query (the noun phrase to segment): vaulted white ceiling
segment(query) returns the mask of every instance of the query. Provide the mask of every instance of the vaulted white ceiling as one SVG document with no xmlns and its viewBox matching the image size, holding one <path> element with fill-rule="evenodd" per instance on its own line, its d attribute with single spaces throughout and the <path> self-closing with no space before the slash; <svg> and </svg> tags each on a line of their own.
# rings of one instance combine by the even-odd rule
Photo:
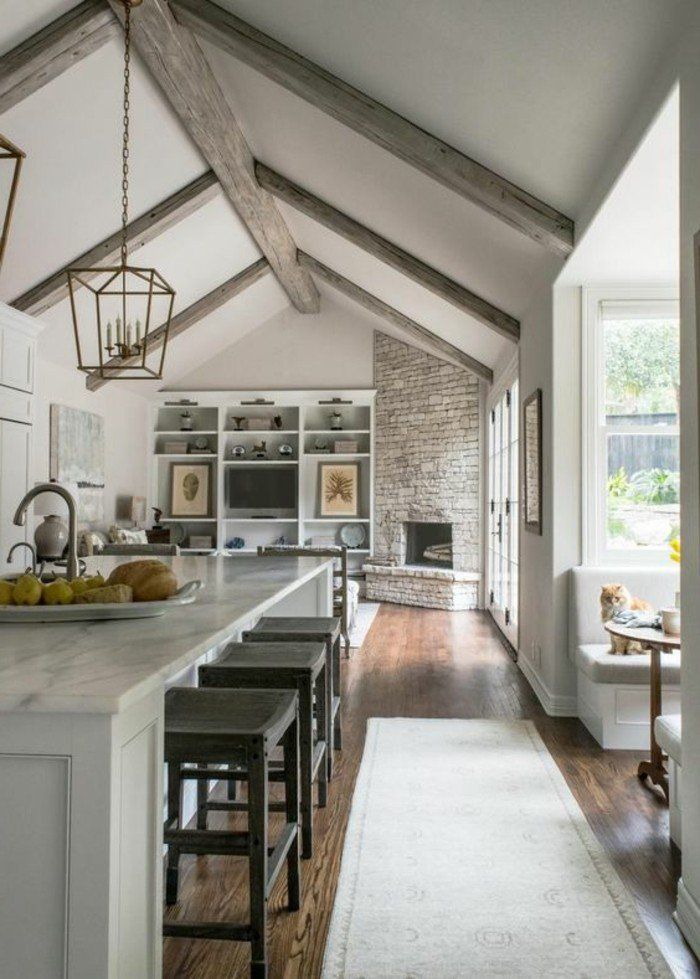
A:
<svg viewBox="0 0 700 979">
<path fill-rule="evenodd" d="M 582 210 L 615 143 L 680 27 L 686 0 L 526 0 L 381 0 L 218 0 L 221 5 L 574 218 Z M 425 176 L 207 42 L 200 42 L 257 158 L 517 318 L 525 312 L 533 292 L 559 262 L 533 241 Z M 0 130 L 28 151 L 12 235 L 0 281 L 0 299 L 11 300 L 119 227 L 121 45 L 114 39 L 0 117 Z M 299 247 L 486 365 L 494 366 L 507 350 L 509 341 L 287 205 L 279 206 Z M 259 249 L 222 193 L 200 210 L 137 252 L 140 264 L 154 264 L 177 288 L 176 311 L 184 308 L 261 256 Z M 132 217 L 144 212 L 208 169 L 158 88 L 136 56 L 132 84 Z M 287 297 L 270 274 L 170 344 L 167 383 L 195 369 L 288 306 Z M 1 54 L 73 6 L 72 0 L 25 0 L 3 11 Z M 49 356 L 64 364 L 75 362 L 67 304 L 63 301 L 43 316 L 51 335 Z M 372 315 L 357 310 L 358 322 L 372 321 Z"/>
</svg>

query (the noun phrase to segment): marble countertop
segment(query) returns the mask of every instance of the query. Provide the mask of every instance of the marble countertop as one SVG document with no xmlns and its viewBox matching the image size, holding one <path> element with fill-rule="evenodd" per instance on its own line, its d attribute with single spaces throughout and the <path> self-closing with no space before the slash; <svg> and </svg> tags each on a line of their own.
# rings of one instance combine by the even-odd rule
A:
<svg viewBox="0 0 700 979">
<path fill-rule="evenodd" d="M 177 608 L 163 616 L 145 619 L 24 625 L 0 624 L 0 711 L 117 713 L 184 669 L 239 628 L 332 563 L 326 558 L 195 557 L 162 559 L 172 566 L 181 584 L 196 578 L 206 583 L 193 604 Z M 106 574 L 125 557 L 90 559 L 89 572 L 98 569 Z"/>
</svg>

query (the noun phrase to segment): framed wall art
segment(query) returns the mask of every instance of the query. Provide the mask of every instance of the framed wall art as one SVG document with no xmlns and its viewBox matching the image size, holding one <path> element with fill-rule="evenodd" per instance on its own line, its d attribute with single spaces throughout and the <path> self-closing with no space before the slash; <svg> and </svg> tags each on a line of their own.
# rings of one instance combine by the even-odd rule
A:
<svg viewBox="0 0 700 979">
<path fill-rule="evenodd" d="M 339 516 L 358 516 L 359 494 L 359 463 L 321 463 L 319 467 L 320 471 L 320 516 L 324 517 Z"/>
<path fill-rule="evenodd" d="M 538 388 L 523 402 L 523 467 L 524 477 L 523 500 L 523 517 L 525 529 L 533 533 L 542 535 L 542 391 Z"/>
<path fill-rule="evenodd" d="M 197 463 L 175 462 L 171 464 L 170 516 L 177 518 L 199 518 L 212 516 L 212 471 L 210 463 Z"/>
</svg>

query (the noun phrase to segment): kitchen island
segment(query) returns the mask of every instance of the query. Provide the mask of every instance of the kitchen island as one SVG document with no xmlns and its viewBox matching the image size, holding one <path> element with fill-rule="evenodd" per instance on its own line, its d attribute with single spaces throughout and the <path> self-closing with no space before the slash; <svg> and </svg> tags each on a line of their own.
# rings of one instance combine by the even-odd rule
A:
<svg viewBox="0 0 700 979">
<path fill-rule="evenodd" d="M 163 699 L 168 685 L 196 683 L 196 665 L 214 658 L 220 648 L 265 615 L 330 615 L 332 607 L 332 561 L 318 558 L 261 558 L 245 557 L 167 558 L 181 583 L 197 578 L 205 582 L 194 603 L 156 618 L 94 622 L 0 626 L 0 943 L 3 975 L 41 979 L 152 979 L 161 974 L 163 775 Z M 90 563 L 104 573 L 126 559 L 104 558 Z"/>
</svg>

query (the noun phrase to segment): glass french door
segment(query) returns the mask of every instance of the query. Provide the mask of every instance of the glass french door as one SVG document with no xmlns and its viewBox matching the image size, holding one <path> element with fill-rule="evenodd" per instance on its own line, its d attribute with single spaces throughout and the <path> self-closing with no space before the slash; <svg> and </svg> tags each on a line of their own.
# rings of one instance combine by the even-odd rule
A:
<svg viewBox="0 0 700 979">
<path fill-rule="evenodd" d="M 486 547 L 487 567 L 487 605 L 496 623 L 516 650 L 518 646 L 518 533 L 519 523 L 518 466 L 519 420 L 518 410 L 519 400 L 518 380 L 516 378 L 493 405 L 489 414 L 488 461 L 488 535 Z"/>
</svg>

